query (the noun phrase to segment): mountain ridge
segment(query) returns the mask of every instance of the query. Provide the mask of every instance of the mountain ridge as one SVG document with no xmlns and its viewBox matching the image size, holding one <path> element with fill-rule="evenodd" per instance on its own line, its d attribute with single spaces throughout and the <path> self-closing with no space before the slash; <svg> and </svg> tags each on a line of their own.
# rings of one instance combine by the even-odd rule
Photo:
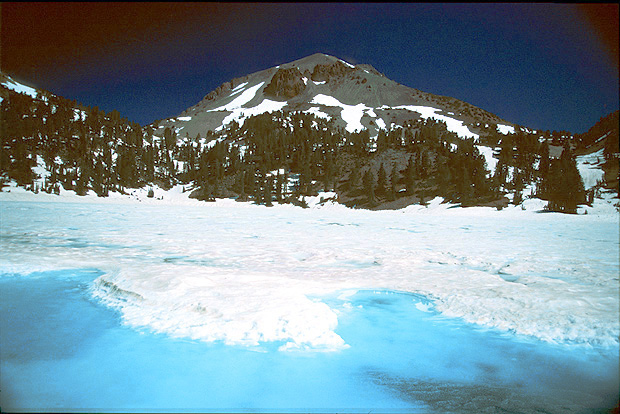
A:
<svg viewBox="0 0 620 414">
<path fill-rule="evenodd" d="M 309 56 L 227 81 L 209 93 L 198 103 L 189 107 L 178 115 L 152 124 L 175 129 L 181 135 L 195 136 L 199 132 L 203 137 L 207 130 L 216 130 L 227 117 L 212 113 L 216 109 L 224 107 L 238 96 L 239 92 L 263 83 L 249 101 L 243 103 L 241 108 L 253 108 L 267 99 L 281 103 L 267 108 L 308 112 L 312 108 L 317 108 L 334 119 L 336 124 L 346 128 L 348 124 L 337 112 L 338 106 L 352 106 L 363 104 L 373 112 L 366 110 L 362 116 L 367 115 L 363 127 L 370 130 L 372 136 L 376 136 L 378 132 L 377 120 L 387 128 L 392 124 L 402 125 L 408 121 L 418 119 L 420 114 L 402 107 L 409 106 L 421 106 L 438 109 L 437 114 L 449 117 L 475 128 L 475 124 L 500 124 L 514 127 L 514 124 L 501 118 L 496 115 L 458 99 L 425 92 L 403 85 L 391 80 L 370 65 L 364 64 L 352 65 L 336 57 L 320 53 L 316 53 Z M 318 95 L 330 96 L 338 101 L 341 105 L 328 105 L 312 100 Z M 199 117 L 198 122 L 186 121 L 187 117 Z M 279 91 L 281 87 L 294 88 L 294 91 Z M 180 122 L 175 122 L 180 117 L 185 119 Z M 395 109 L 389 112 L 386 107 Z"/>
</svg>

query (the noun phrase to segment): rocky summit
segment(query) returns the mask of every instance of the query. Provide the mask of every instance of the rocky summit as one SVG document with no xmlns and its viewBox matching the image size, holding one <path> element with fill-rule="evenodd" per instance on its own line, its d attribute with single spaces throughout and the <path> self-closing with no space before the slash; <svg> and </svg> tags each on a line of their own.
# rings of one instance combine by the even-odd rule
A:
<svg viewBox="0 0 620 414">
<path fill-rule="evenodd" d="M 320 53 L 225 82 L 196 104 L 175 117 L 163 120 L 157 124 L 162 130 L 167 127 L 176 131 L 178 135 L 193 137 L 200 133 L 203 137 L 207 130 L 220 130 L 234 120 L 241 122 L 249 116 L 278 110 L 310 113 L 334 120 L 334 124 L 354 133 L 366 128 L 372 136 L 376 136 L 380 129 L 388 130 L 392 127 L 402 125 L 434 113 L 436 118 L 445 117 L 457 125 L 462 125 L 461 130 L 469 129 L 471 138 L 480 133 L 479 125 L 498 124 L 514 126 L 511 122 L 504 120 L 489 112 L 457 99 L 425 92 L 394 82 L 368 64 L 352 65 L 338 58 Z"/>
</svg>

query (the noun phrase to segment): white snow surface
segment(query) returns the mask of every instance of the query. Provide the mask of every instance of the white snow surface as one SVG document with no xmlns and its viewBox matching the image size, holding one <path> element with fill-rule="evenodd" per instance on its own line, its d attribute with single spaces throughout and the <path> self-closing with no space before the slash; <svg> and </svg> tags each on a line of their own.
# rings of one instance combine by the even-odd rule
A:
<svg viewBox="0 0 620 414">
<path fill-rule="evenodd" d="M 319 109 L 318 107 L 312 107 L 307 110 L 304 112 L 315 115 L 317 117 L 329 120 L 332 117 L 327 114 Z"/>
<path fill-rule="evenodd" d="M 68 249 L 49 242 L 66 236 L 37 223 L 42 217 L 31 217 L 28 205 L 16 204 L 24 218 L 15 236 L 29 238 L 30 250 L 3 237 L 0 272 L 27 274 L 34 271 L 66 269 L 77 266 L 97 268 L 105 272 L 92 287 L 94 296 L 120 312 L 125 323 L 134 328 L 145 328 L 174 336 L 252 346 L 264 341 L 282 341 L 281 349 L 338 350 L 348 346 L 337 333 L 338 314 L 320 299 L 325 295 L 368 289 L 385 289 L 423 294 L 433 301 L 433 309 L 447 316 L 548 342 L 617 347 L 619 335 L 619 288 L 618 213 L 602 207 L 599 199 L 586 215 L 536 214 L 545 204 L 533 198 L 500 211 L 487 207 L 455 208 L 437 197 L 426 206 L 412 206 L 396 211 L 351 210 L 328 199 L 336 195 L 327 192 L 306 200 L 311 209 L 276 204 L 271 208 L 226 199 L 207 204 L 190 198 L 180 185 L 167 192 L 155 187 L 155 198 L 146 198 L 147 189 L 132 190 L 129 195 L 112 194 L 111 198 L 98 198 L 92 192 L 83 198 L 63 189 L 60 196 L 30 193 L 13 186 L 0 193 L 0 203 L 11 206 L 14 201 L 36 201 L 43 210 L 82 211 L 80 225 L 89 241 L 82 249 Z M 2 232 L 12 231 L 3 221 Z M 121 245 L 123 250 L 105 247 Z"/>
<path fill-rule="evenodd" d="M 1 84 L 7 88 L 19 93 L 23 93 L 29 95 L 34 98 L 36 98 L 37 94 L 37 90 L 33 88 L 22 84 L 15 81 L 11 79 L 1 82 L 3 83 Z"/>
<path fill-rule="evenodd" d="M 334 107 L 338 107 L 342 108 L 341 117 L 347 125 L 345 129 L 351 133 L 360 131 L 365 128 L 361 123 L 361 119 L 363 116 L 365 111 L 372 111 L 372 108 L 368 107 L 362 103 L 355 105 L 349 105 L 341 103 L 339 100 L 331 96 L 322 94 L 317 94 L 310 103 Z"/>
<path fill-rule="evenodd" d="M 278 111 L 288 104 L 285 102 L 281 102 L 264 99 L 263 101 L 254 107 L 248 108 L 235 108 L 232 113 L 225 117 L 220 127 L 216 128 L 216 132 L 224 128 L 224 126 L 235 120 L 242 126 L 246 118 L 260 114 Z"/>
<path fill-rule="evenodd" d="M 387 127 L 385 121 L 381 118 L 377 118 L 375 121 L 377 125 L 380 129 L 387 130 Z"/>
<path fill-rule="evenodd" d="M 259 89 L 263 86 L 265 82 L 262 82 L 245 90 L 238 96 L 232 101 L 227 104 L 211 110 L 206 112 L 223 111 L 232 111 L 236 110 L 240 108 L 254 98 Z"/>
<path fill-rule="evenodd" d="M 461 121 L 444 115 L 436 114 L 441 109 L 430 107 L 411 105 L 402 105 L 393 107 L 395 109 L 403 109 L 411 111 L 418 112 L 422 118 L 431 118 L 445 122 L 448 130 L 455 133 L 462 138 L 473 138 L 477 141 L 479 139 L 479 135 L 470 131 L 468 127 Z M 390 107 L 384 106 L 380 109 L 390 109 Z"/>
<path fill-rule="evenodd" d="M 497 131 L 505 135 L 512 134 L 516 133 L 515 132 L 515 130 L 513 126 L 510 126 L 501 124 L 497 124 Z"/>
<path fill-rule="evenodd" d="M 355 66 L 341 59 L 339 59 L 340 61 L 341 62 L 346 65 L 350 67 L 351 68 L 355 68 Z"/>
<path fill-rule="evenodd" d="M 264 99 L 257 105 L 249 108 L 243 107 L 254 98 L 265 82 L 262 82 L 245 90 L 231 102 L 214 109 L 209 110 L 206 112 L 225 111 L 232 112 L 225 117 L 221 125 L 215 131 L 222 130 L 228 124 L 234 120 L 238 121 L 242 126 L 246 118 L 268 112 L 280 111 L 288 102 L 280 102 Z M 237 94 L 247 83 L 247 82 L 237 86 L 235 89 Z"/>
<path fill-rule="evenodd" d="M 192 119 L 192 117 L 190 116 L 180 116 L 182 117 L 177 117 L 176 120 L 181 121 L 191 121 Z"/>
<path fill-rule="evenodd" d="M 493 156 L 493 152 L 494 152 L 493 148 L 488 147 L 486 146 L 478 145 L 476 146 L 480 152 L 485 158 L 486 163 L 487 167 L 490 171 L 490 177 L 494 174 L 496 166 L 498 162 L 498 159 Z"/>
<path fill-rule="evenodd" d="M 231 90 L 231 94 L 232 92 L 233 94 L 238 92 L 245 87 L 248 83 L 249 82 L 243 82 Z"/>
<path fill-rule="evenodd" d="M 604 161 L 604 149 L 600 149 L 599 151 L 586 155 L 576 157 L 576 161 L 578 169 L 582 178 L 585 189 L 589 189 L 595 186 L 598 182 L 602 180 L 604 176 L 604 172 L 601 167 L 601 165 Z"/>
</svg>

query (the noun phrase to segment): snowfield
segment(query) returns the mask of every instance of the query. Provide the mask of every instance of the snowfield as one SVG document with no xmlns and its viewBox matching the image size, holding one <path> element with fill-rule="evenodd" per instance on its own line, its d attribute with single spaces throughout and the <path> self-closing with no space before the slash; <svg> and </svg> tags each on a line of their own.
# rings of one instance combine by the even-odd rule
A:
<svg viewBox="0 0 620 414">
<path fill-rule="evenodd" d="M 278 102 L 267 99 L 263 99 L 260 103 L 253 107 L 243 107 L 254 98 L 265 82 L 260 83 L 251 87 L 244 89 L 248 82 L 244 82 L 231 91 L 231 96 L 240 94 L 227 104 L 207 111 L 208 112 L 226 111 L 231 113 L 224 118 L 221 124 L 215 131 L 221 131 L 230 123 L 235 120 L 242 126 L 245 120 L 249 117 L 265 113 L 280 111 L 288 102 Z"/>
<path fill-rule="evenodd" d="M 604 162 L 604 149 L 600 149 L 599 151 L 586 155 L 576 157 L 576 161 L 579 172 L 582 178 L 585 189 L 589 189 L 596 185 L 600 181 L 602 181 L 604 177 L 604 173 L 600 165 Z"/>
<path fill-rule="evenodd" d="M 515 130 L 513 126 L 510 126 L 501 124 L 497 124 L 497 131 L 505 135 L 512 134 L 516 133 L 515 132 Z"/>
<path fill-rule="evenodd" d="M 352 133 L 362 131 L 365 127 L 361 124 L 361 119 L 365 112 L 374 118 L 377 117 L 376 116 L 370 107 L 368 107 L 362 103 L 355 105 L 348 105 L 342 103 L 335 98 L 328 95 L 318 94 L 312 99 L 311 104 L 317 104 L 332 107 L 338 107 L 342 108 L 341 117 L 347 125 L 345 129 Z"/>
<path fill-rule="evenodd" d="M 431 299 L 434 311 L 475 324 L 554 343 L 617 347 L 619 334 L 618 215 L 605 207 L 610 205 L 601 199 L 586 215 L 535 214 L 544 206 L 533 198 L 520 206 L 497 211 L 489 208 L 452 208 L 438 197 L 426 207 L 412 206 L 396 211 L 351 210 L 333 201 L 335 194 L 325 193 L 307 200 L 312 208 L 302 209 L 285 204 L 270 208 L 228 200 L 206 203 L 190 199 L 180 186 L 166 192 L 155 188 L 155 198 L 146 198 L 146 189 L 102 199 L 92 194 L 81 198 L 64 191 L 61 195 L 33 194 L 14 187 L 0 193 L 3 212 L 1 272 L 21 274 L 80 266 L 104 271 L 92 286 L 92 295 L 121 313 L 125 324 L 185 338 L 251 346 L 270 341 L 282 341 L 281 349 L 339 350 L 349 346 L 336 332 L 339 314 L 320 299 L 335 292 L 380 289 L 416 293 Z M 68 231 L 85 244 L 79 249 L 64 249 L 49 241 L 65 237 Z M 63 210 L 71 217 L 83 210 L 81 222 L 63 221 Z M 12 242 L 16 238 L 32 244 L 31 250 Z M 41 211 L 49 212 L 50 217 L 40 217 Z"/>
<path fill-rule="evenodd" d="M 3 82 L 2 81 L 2 85 L 9 89 L 10 89 L 18 93 L 23 93 L 35 98 L 37 97 L 37 91 L 33 88 L 14 81 L 10 78 Z"/>
<path fill-rule="evenodd" d="M 475 142 L 479 139 L 479 135 L 470 131 L 468 127 L 464 125 L 462 121 L 443 115 L 436 114 L 441 109 L 430 107 L 411 105 L 402 105 L 391 108 L 386 106 L 379 109 L 403 109 L 419 113 L 421 117 L 425 119 L 430 118 L 440 121 L 445 122 L 448 131 L 455 133 L 462 138 L 474 138 Z"/>
</svg>

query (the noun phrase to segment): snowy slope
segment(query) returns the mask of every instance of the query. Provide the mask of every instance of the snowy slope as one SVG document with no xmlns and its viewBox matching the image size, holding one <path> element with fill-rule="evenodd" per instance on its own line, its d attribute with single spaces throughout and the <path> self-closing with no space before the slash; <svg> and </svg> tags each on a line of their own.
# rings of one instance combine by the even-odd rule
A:
<svg viewBox="0 0 620 414">
<path fill-rule="evenodd" d="M 388 129 L 392 125 L 402 125 L 409 120 L 432 118 L 445 122 L 450 130 L 462 137 L 478 137 L 474 124 L 500 124 L 503 131 L 514 130 L 514 126 L 492 114 L 456 99 L 434 95 L 401 85 L 391 80 L 368 65 L 353 65 L 332 56 L 318 53 L 299 60 L 261 71 L 225 83 L 209 94 L 199 103 L 189 108 L 177 117 L 161 121 L 157 133 L 162 134 L 166 126 L 183 138 L 186 134 L 191 138 L 199 134 L 203 137 L 207 130 L 218 131 L 234 120 L 241 123 L 249 116 L 281 110 L 313 113 L 334 119 L 335 123 L 350 132 L 368 129 L 371 136 L 376 136 L 379 129 Z"/>
<path fill-rule="evenodd" d="M 5 87 L 18 93 L 23 93 L 35 98 L 37 97 L 37 90 L 29 86 L 24 85 L 14 80 L 9 76 L 5 74 L 0 73 L 0 85 Z"/>
<path fill-rule="evenodd" d="M 590 189 L 603 179 L 604 173 L 601 166 L 604 161 L 603 148 L 595 152 L 581 156 L 576 157 L 577 165 L 579 171 L 582 178 L 585 189 Z"/>
</svg>

